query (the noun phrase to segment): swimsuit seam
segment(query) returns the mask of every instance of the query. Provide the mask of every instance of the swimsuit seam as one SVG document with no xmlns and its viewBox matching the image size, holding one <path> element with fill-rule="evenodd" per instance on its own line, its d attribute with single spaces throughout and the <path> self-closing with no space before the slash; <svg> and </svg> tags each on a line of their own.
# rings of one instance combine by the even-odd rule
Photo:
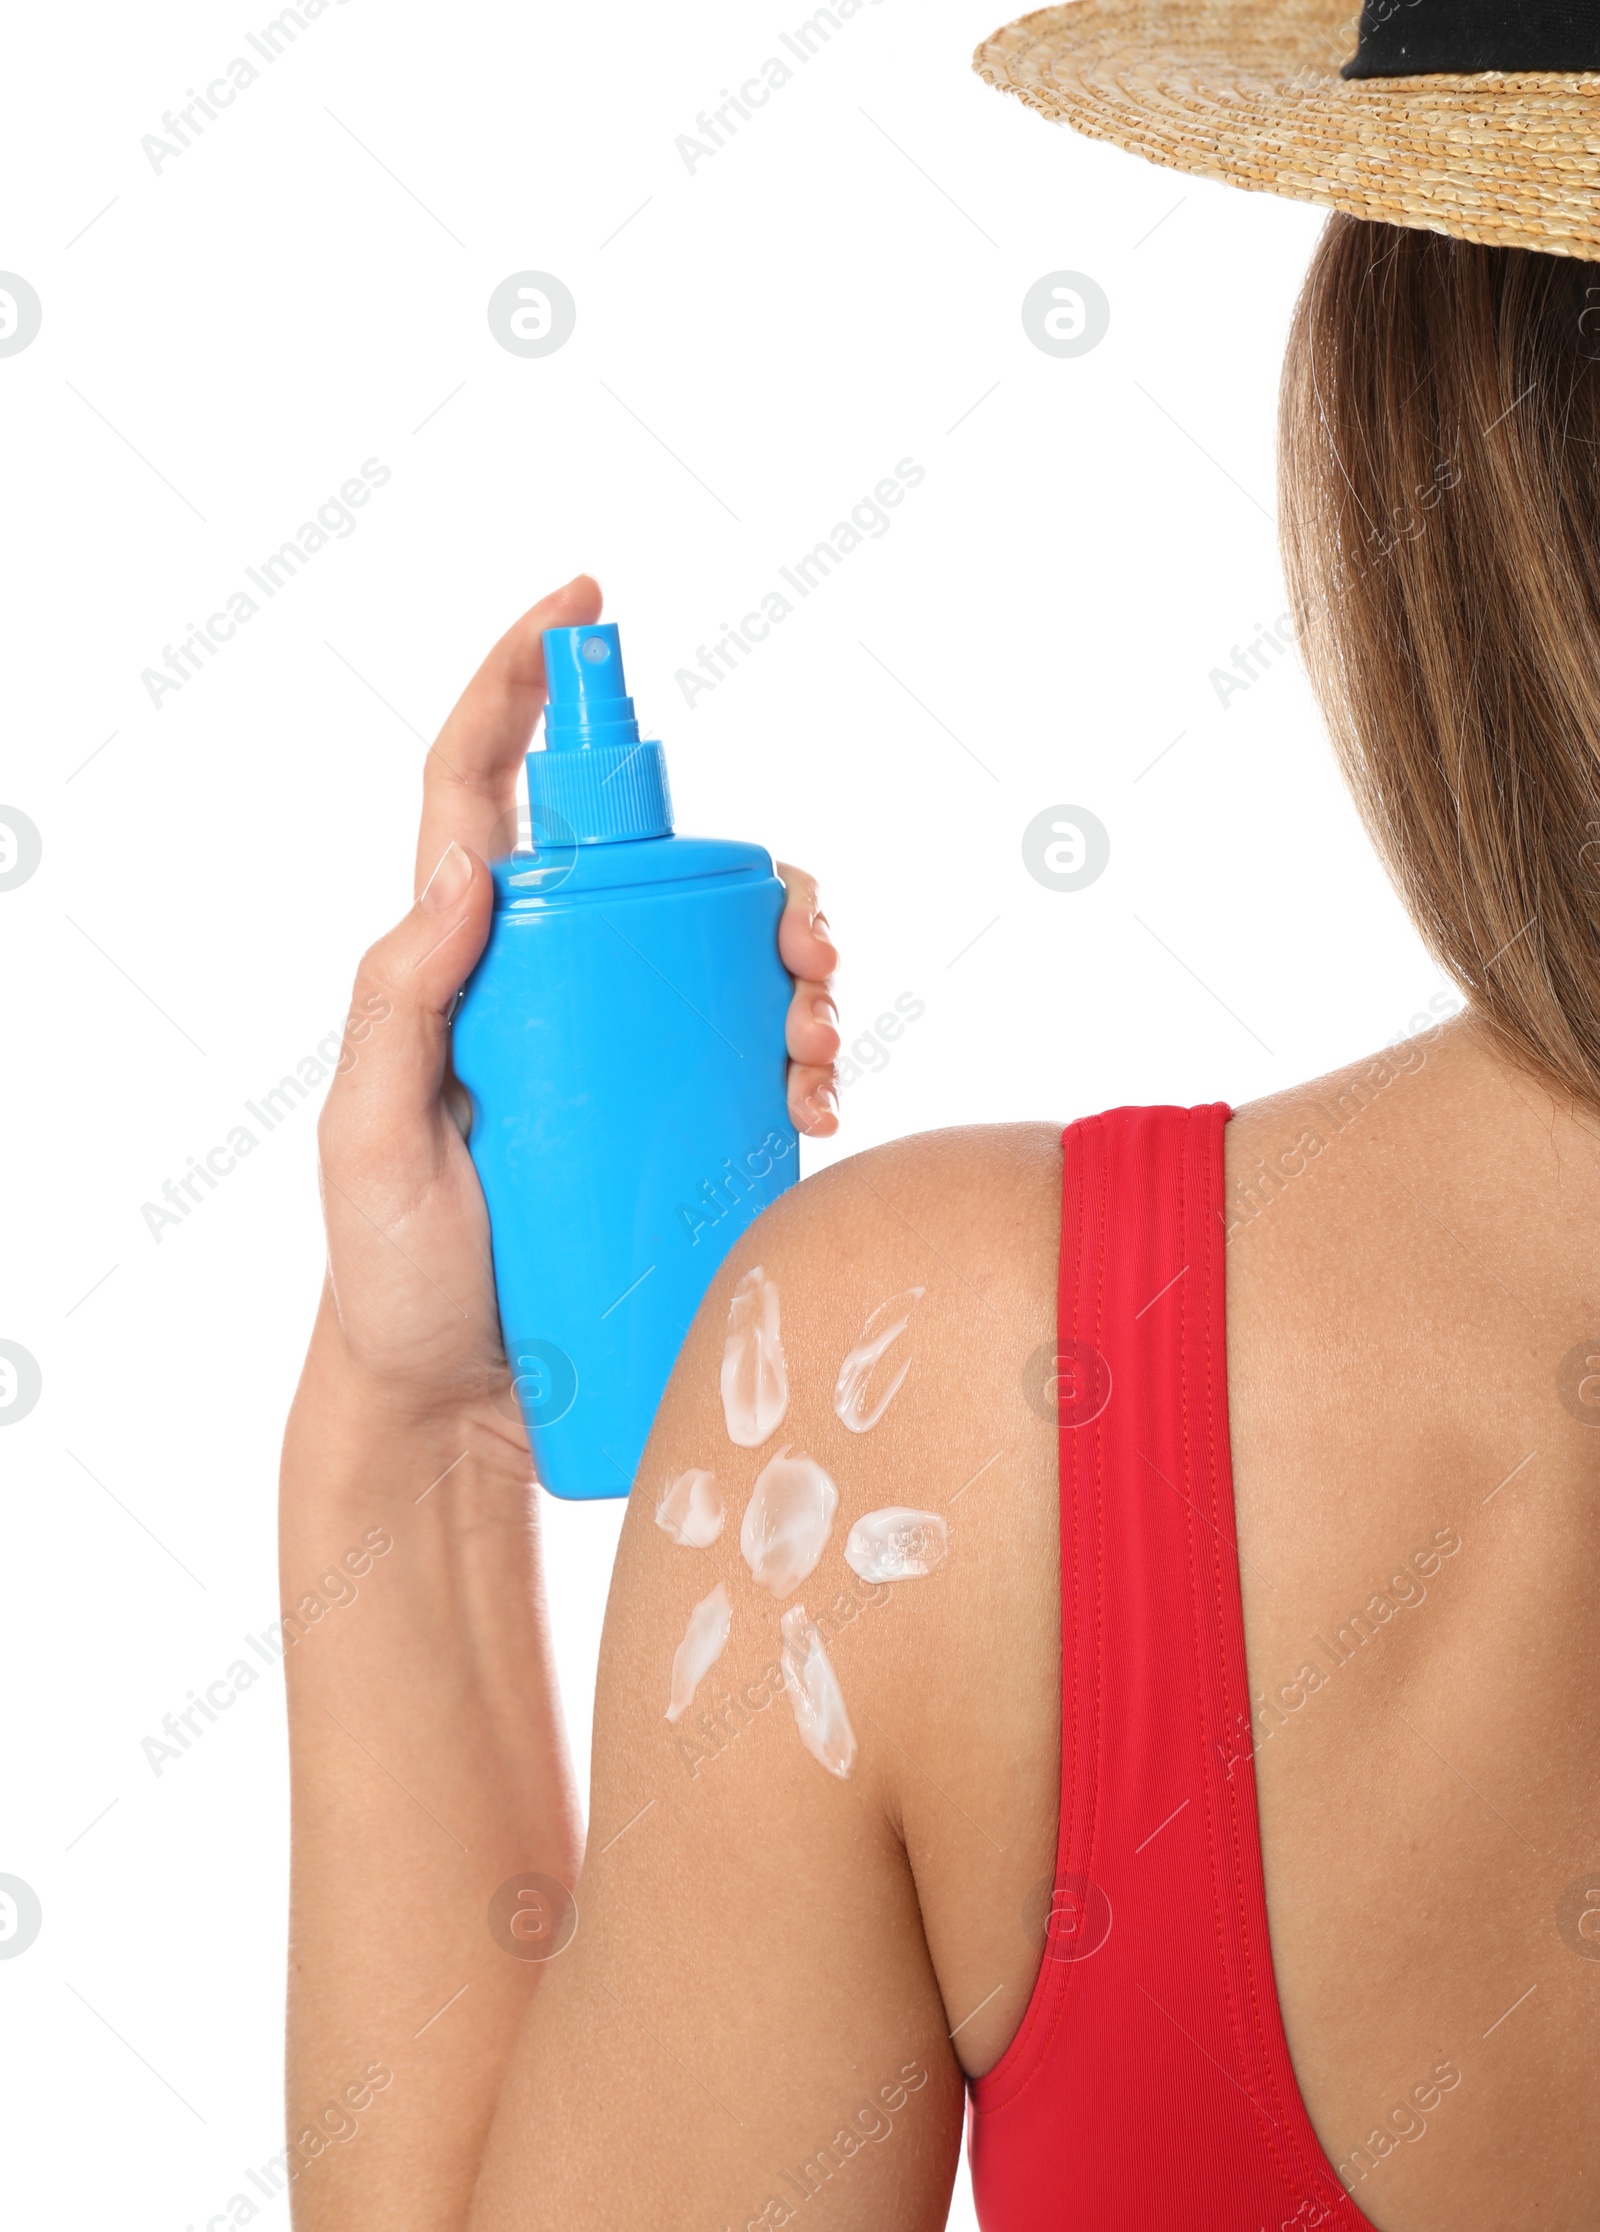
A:
<svg viewBox="0 0 1600 2232">
<path fill-rule="evenodd" d="M 1016 2103 L 1050 2066 L 1049 2055 L 1063 2021 L 1071 1964 L 1050 1963 L 1049 1928 L 1054 1909 L 1054 1889 L 1070 1847 L 1077 1781 L 1078 1693 L 1075 1677 L 1068 1686 L 1069 1653 L 1076 1648 L 1076 1636 L 1068 1630 L 1068 1560 L 1070 1554 L 1073 1604 L 1077 1599 L 1079 1499 L 1075 1452 L 1069 1469 L 1066 1425 L 1057 1425 L 1062 1700 L 1061 1771 L 1056 1842 L 1039 1975 L 1016 2036 L 995 2068 L 969 2086 L 976 2116 L 997 2115 Z M 1056 1309 L 1058 1347 L 1064 1336 L 1060 1307 L 1066 1295 L 1067 1227 L 1066 1219 L 1070 1161 L 1077 1162 L 1077 1180 L 1072 1199 L 1072 1321 L 1075 1327 L 1084 1256 L 1085 1203 L 1091 1133 L 1105 1133 L 1102 1115 L 1071 1123 L 1063 1131 L 1063 1232 Z M 1014 2049 L 1018 2051 L 1018 2067 L 1004 2073 L 1004 2097 L 979 2104 L 975 2088 L 999 2077 Z M 1102 1137 L 1101 1225 L 1104 1230 L 1104 1158 Z M 1070 1549 L 1066 1521 L 1069 1501 L 1072 1519 Z"/>
<path fill-rule="evenodd" d="M 1315 2134 L 1289 2057 L 1275 1970 L 1272 1974 L 1273 2011 L 1276 2017 L 1276 2039 L 1266 2020 L 1253 1962 L 1247 1905 L 1241 1808 L 1237 1801 L 1229 1806 L 1240 1954 L 1244 1969 L 1256 2042 L 1263 2063 L 1268 2095 L 1286 2119 L 1277 2129 L 1287 2145 L 1297 2178 L 1319 2187 L 1335 2172 Z M 1213 1514 L 1218 1504 L 1217 1364 L 1214 1349 L 1217 1313 L 1208 1303 L 1206 1314 L 1206 1391 Z M 1250 1701 L 1242 1615 L 1242 1584 L 1238 1578 L 1238 1535 L 1230 1434 L 1226 1442 L 1231 1545 L 1235 1586 L 1241 1590 L 1238 1670 L 1244 1681 L 1246 1708 Z M 1270 1927 L 1265 1898 L 1265 1862 L 1261 1838 L 1253 1737 L 1248 1761 L 1250 1808 L 1254 1827 L 1256 1860 L 1261 1876 L 1260 1921 L 1271 1963 Z M 1212 1561 L 1219 1645 L 1223 1630 L 1225 1585 L 1221 1544 L 1214 1540 Z M 1283 2062 L 1293 2083 L 1293 2100 L 1285 2095 L 1275 2047 L 1281 2041 Z M 1224 1145 L 1220 1133 L 1213 1148 L 1208 1140 L 1209 1168 L 1220 1169 Z M 1208 1220 L 1207 1248 L 1214 1251 L 1218 1242 Z M 1275 2141 L 1269 2140 L 1275 2158 L 1284 2166 L 1284 2157 Z M 1340 2198 L 1351 2201 L 1342 2184 L 1337 2184 Z M 1235 1995 L 1229 1982 L 1230 2010 Z"/>
<path fill-rule="evenodd" d="M 1224 1798 L 1225 1828 L 1232 1855 L 1232 1908 L 1248 2006 L 1249 2024 L 1268 2097 L 1284 2118 L 1282 2123 L 1268 2111 L 1267 2145 L 1291 2189 L 1309 2176 L 1301 2135 L 1284 2099 L 1267 2036 L 1252 1953 L 1239 1801 Z M 1219 1443 L 1217 1413 L 1216 1311 L 1209 1277 L 1206 1286 L 1204 1375 L 1209 1496 L 1213 1523 L 1219 1514 Z M 1223 1543 L 1213 1534 L 1211 1548 L 1214 1626 L 1222 1709 L 1228 1709 L 1229 1663 L 1224 1644 Z M 1224 1966 L 1224 1987 L 1242 2067 L 1249 2072 L 1235 1977 Z M 1207 1173 L 1220 1170 L 1223 1140 L 1209 1136 L 1215 1113 L 1207 1109 Z M 1255 1817 L 1257 1856 L 1262 1869 L 1261 1921 L 1265 1928 L 1264 1862 L 1260 1861 L 1259 1818 L 1255 1803 L 1253 1754 L 1249 1763 L 1252 1812 Z M 1228 1547 L 1237 1573 L 1238 1554 L 1236 1510 L 1231 1508 Z M 1216 1238 L 1207 1221 L 1207 1270 L 1212 1271 Z M 1239 1631 L 1239 1671 L 1245 1672 L 1242 1603 Z M 1234 1501 L 1230 1442 L 1227 1471 L 1230 1505 Z"/>
<path fill-rule="evenodd" d="M 1233 1894 L 1239 1954 L 1242 1965 L 1255 2044 L 1262 2061 L 1269 2099 L 1281 2110 L 1285 2108 L 1264 2027 L 1252 1954 L 1239 1805 L 1237 1800 L 1226 1807 L 1233 1860 Z M 1216 1406 L 1215 1309 L 1207 1305 L 1205 1377 L 1210 1498 L 1213 1518 L 1217 1517 L 1220 1501 Z M 1222 1546 L 1214 1536 L 1212 1557 L 1214 1633 L 1218 1641 L 1225 1710 L 1228 1661 L 1222 1643 L 1225 1616 Z M 1282 2131 L 1296 2167 L 1303 2171 L 1302 2152 L 1292 2127 Z M 1236 1506 L 1230 1514 L 1229 1544 L 1236 1567 L 1238 1555 Z M 1238 2036 L 1238 2011 L 1231 1979 L 1229 1985 L 1230 2007 Z M 1250 1791 L 1255 1798 L 1253 1753 L 1250 1762 Z M 1244 1670 L 1241 1605 L 1240 1640 L 1240 1671 Z M 1227 1479 L 1232 1500 L 1231 1446 Z M 1265 1924 L 1264 1860 L 1262 1918 Z M 1259 1850 L 1259 1809 L 1257 1803 L 1257 1845 Z M 1275 2143 L 1273 2153 L 1283 2160 Z M 1244 2039 L 1238 2038 L 1243 2057 Z M 1215 1244 L 1208 1234 L 1208 1248 Z"/>
<path fill-rule="evenodd" d="M 1207 1801 L 1205 1812 L 1215 1950 L 1224 2003 L 1242 2069 L 1248 2068 L 1228 1966 L 1225 1938 L 1222 1856 L 1217 1809 L 1221 1802 L 1209 1753 L 1205 1717 L 1205 1668 L 1198 1566 L 1197 1521 L 1204 1516 L 1191 1507 L 1185 1528 L 1195 1684 L 1195 1732 Z M 1190 1303 L 1187 1295 L 1180 1295 L 1177 1358 L 1179 1390 L 1178 1411 L 1184 1459 L 1183 1477 L 1192 1489 L 1195 1485 L 1190 1359 Z M 1189 1234 L 1188 1205 L 1188 1165 L 1192 1114 L 1183 1123 L 1178 1161 L 1180 1253 L 1185 1249 Z M 1202 1282 L 1200 1308 L 1208 1352 L 1213 1301 L 1209 1283 Z"/>
</svg>

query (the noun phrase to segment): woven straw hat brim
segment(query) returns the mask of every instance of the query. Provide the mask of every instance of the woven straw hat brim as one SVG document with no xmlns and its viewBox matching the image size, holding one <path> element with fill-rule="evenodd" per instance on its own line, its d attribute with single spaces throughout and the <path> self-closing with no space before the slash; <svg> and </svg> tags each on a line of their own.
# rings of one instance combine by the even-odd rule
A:
<svg viewBox="0 0 1600 2232">
<path fill-rule="evenodd" d="M 979 76 L 1048 117 L 1173 169 L 1328 206 L 1367 219 L 1434 230 L 1472 241 L 1600 260 L 1600 75 L 1508 74 L 1345 80 L 1338 70 L 1356 48 L 1357 16 L 1348 0 L 1073 0 L 1023 17 L 983 42 L 973 58 Z"/>
</svg>

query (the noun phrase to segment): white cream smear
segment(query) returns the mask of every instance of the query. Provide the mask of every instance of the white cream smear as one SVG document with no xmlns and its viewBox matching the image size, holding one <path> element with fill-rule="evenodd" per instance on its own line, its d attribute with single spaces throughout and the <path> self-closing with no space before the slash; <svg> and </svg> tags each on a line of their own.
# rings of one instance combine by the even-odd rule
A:
<svg viewBox="0 0 1600 2232">
<path fill-rule="evenodd" d="M 740 1546 L 755 1581 L 779 1600 L 793 1592 L 815 1569 L 831 1532 L 839 1495 L 830 1477 L 814 1459 L 802 1452 L 791 1456 L 787 1443 L 768 1463 L 756 1480 L 741 1526 Z"/>
<path fill-rule="evenodd" d="M 712 1472 L 691 1468 L 669 1483 L 655 1509 L 655 1523 L 679 1545 L 700 1549 L 708 1547 L 720 1537 L 724 1523 L 724 1511 Z"/>
<path fill-rule="evenodd" d="M 694 1607 L 673 1661 L 670 1699 L 665 1718 L 675 1724 L 688 1710 L 699 1684 L 724 1651 L 730 1633 L 732 1608 L 727 1586 L 721 1581 Z"/>
<path fill-rule="evenodd" d="M 847 1565 L 860 1577 L 873 1583 L 924 1577 L 942 1563 L 948 1551 L 947 1521 L 937 1513 L 903 1507 L 884 1507 L 862 1516 L 851 1528 L 844 1553 Z"/>
<path fill-rule="evenodd" d="M 833 1399 L 835 1413 L 850 1431 L 863 1434 L 879 1422 L 908 1374 L 910 1358 L 877 1371 L 891 1345 L 905 1329 L 915 1306 L 926 1290 L 916 1286 L 880 1305 L 867 1319 L 861 1338 L 841 1364 Z"/>
<path fill-rule="evenodd" d="M 788 1383 L 780 1334 L 778 1290 L 761 1266 L 755 1266 L 738 1281 L 730 1305 L 720 1382 L 727 1432 L 738 1447 L 759 1447 L 779 1426 L 788 1406 Z"/>
<path fill-rule="evenodd" d="M 836 1676 L 814 1623 L 809 1619 L 803 1605 L 795 1605 L 783 1614 L 780 1624 L 782 1633 L 781 1670 L 802 1742 L 825 1769 L 842 1781 L 851 1775 L 858 1746 Z"/>
</svg>

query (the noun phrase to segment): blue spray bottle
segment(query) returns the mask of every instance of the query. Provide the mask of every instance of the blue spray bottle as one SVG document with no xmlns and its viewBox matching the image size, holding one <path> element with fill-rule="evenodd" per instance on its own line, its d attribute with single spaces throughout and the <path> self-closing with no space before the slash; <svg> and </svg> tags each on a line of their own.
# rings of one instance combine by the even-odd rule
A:
<svg viewBox="0 0 1600 2232">
<path fill-rule="evenodd" d="M 488 1205 L 502 1330 L 540 1479 L 567 1499 L 627 1494 L 665 1384 L 701 1297 L 733 1240 L 797 1176 L 797 1140 L 786 1111 L 785 1015 L 792 988 L 775 946 L 784 890 L 758 845 L 674 835 L 664 750 L 639 736 L 614 624 L 545 631 L 545 741 L 526 760 L 533 848 L 494 865 L 495 903 L 491 938 L 453 1019 L 454 1065 L 473 1108 L 469 1145 Z"/>
</svg>

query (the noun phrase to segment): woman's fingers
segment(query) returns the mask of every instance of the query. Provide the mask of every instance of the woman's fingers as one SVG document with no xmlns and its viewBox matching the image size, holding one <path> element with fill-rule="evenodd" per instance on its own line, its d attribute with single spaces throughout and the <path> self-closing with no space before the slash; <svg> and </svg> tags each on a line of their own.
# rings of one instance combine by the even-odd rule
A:
<svg viewBox="0 0 1600 2232">
<path fill-rule="evenodd" d="M 837 1012 L 829 987 L 822 983 L 801 981 L 796 983 L 786 1022 L 786 1047 L 791 1060 L 803 1066 L 830 1069 L 838 1054 L 840 1045 Z"/>
<path fill-rule="evenodd" d="M 779 927 L 779 952 L 785 966 L 795 979 L 825 984 L 837 966 L 838 958 L 825 916 L 820 911 L 816 882 L 808 872 L 785 863 L 777 863 L 777 872 L 786 887 L 786 903 Z"/>
<path fill-rule="evenodd" d="M 483 662 L 446 721 L 426 760 L 415 886 L 419 893 L 452 839 L 485 857 L 512 849 L 516 778 L 546 696 L 541 636 L 546 628 L 592 624 L 599 616 L 602 594 L 591 576 L 580 575 L 539 602 L 507 631 Z"/>
<path fill-rule="evenodd" d="M 834 1066 L 841 1042 L 830 980 L 838 959 L 825 916 L 820 911 L 815 879 L 805 870 L 780 862 L 776 869 L 786 888 L 786 901 L 779 927 L 779 956 L 796 983 L 786 1023 L 786 1044 L 790 1059 L 787 1094 L 789 1113 L 798 1131 L 812 1137 L 829 1137 L 838 1127 Z"/>
<path fill-rule="evenodd" d="M 453 841 L 435 864 L 416 903 L 398 925 L 366 953 L 358 970 L 347 1037 L 347 1055 L 328 1097 L 324 1121 L 324 1148 L 347 1146 L 365 1158 L 396 1146 L 409 1127 L 416 1137 L 436 1113 L 448 1053 L 448 1020 L 455 995 L 481 954 L 491 922 L 492 880 L 482 859 Z"/>
<path fill-rule="evenodd" d="M 838 1129 L 837 1098 L 832 1065 L 822 1067 L 791 1063 L 788 1075 L 787 1099 L 790 1117 L 798 1132 L 813 1137 L 828 1137 Z"/>
<path fill-rule="evenodd" d="M 814 1137 L 830 1136 L 838 1127 L 834 1064 L 840 1045 L 836 1011 L 827 985 L 803 981 L 797 984 L 787 1019 L 786 1044 L 790 1059 L 787 1090 L 789 1112 L 797 1130 Z"/>
</svg>

